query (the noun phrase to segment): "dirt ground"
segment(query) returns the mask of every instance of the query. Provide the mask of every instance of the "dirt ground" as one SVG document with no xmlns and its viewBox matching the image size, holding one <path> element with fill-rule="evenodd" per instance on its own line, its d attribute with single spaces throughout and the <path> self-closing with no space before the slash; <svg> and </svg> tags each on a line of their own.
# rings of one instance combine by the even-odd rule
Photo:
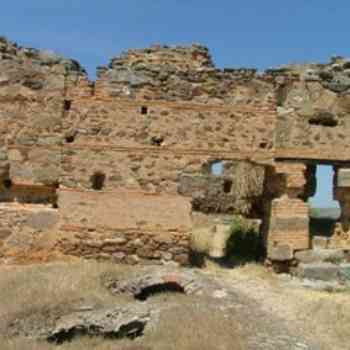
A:
<svg viewBox="0 0 350 350">
<path fill-rule="evenodd" d="M 151 326 L 147 327 L 143 335 L 133 340 L 126 339 L 114 340 L 97 337 L 80 337 L 60 345 L 50 344 L 45 341 L 36 341 L 15 326 L 19 320 L 28 320 L 26 330 L 30 334 L 30 329 L 41 322 L 53 322 L 56 318 L 69 312 L 78 305 L 98 307 L 105 305 L 122 304 L 133 300 L 131 296 L 121 295 L 111 295 L 102 282 L 106 276 L 113 275 L 121 278 L 129 276 L 139 268 L 94 262 L 79 261 L 72 263 L 59 263 L 44 265 L 22 266 L 4 266 L 0 268 L 0 329 L 2 350 L 77 350 L 81 349 L 114 350 L 118 349 L 135 350 L 210 350 L 246 350 L 269 349 L 282 350 L 286 349 L 343 350 L 350 349 L 350 296 L 348 292 L 337 293 L 315 292 L 293 285 L 286 279 L 273 274 L 261 266 L 252 264 L 233 269 L 227 269 L 211 263 L 205 270 L 195 270 L 195 273 L 202 282 L 203 293 L 199 295 L 189 295 L 167 292 L 154 295 L 146 301 L 150 306 L 160 310 L 158 319 Z"/>
</svg>

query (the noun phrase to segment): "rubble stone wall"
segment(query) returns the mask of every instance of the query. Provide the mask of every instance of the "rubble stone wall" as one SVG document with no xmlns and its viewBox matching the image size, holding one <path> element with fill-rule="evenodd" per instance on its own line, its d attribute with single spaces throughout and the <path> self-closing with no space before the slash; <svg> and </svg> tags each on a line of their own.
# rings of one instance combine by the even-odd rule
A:
<svg viewBox="0 0 350 350">
<path fill-rule="evenodd" d="M 292 250 L 309 247 L 307 224 L 308 218 L 306 200 L 312 191 L 313 172 L 307 162 L 349 162 L 349 114 L 348 92 L 350 88 L 348 61 L 338 58 L 325 65 L 294 65 L 259 73 L 253 69 L 217 69 L 207 48 L 200 45 L 185 47 L 156 46 L 146 49 L 128 51 L 112 59 L 108 65 L 97 68 L 97 81 L 92 83 L 78 62 L 44 51 L 20 47 L 0 37 L 0 194 L 2 225 L 10 228 L 9 236 L 3 234 L 1 249 L 3 261 L 15 261 L 17 256 L 34 256 L 35 248 L 41 260 L 53 256 L 82 256 L 92 258 L 111 259 L 131 263 L 148 260 L 160 262 L 174 260 L 185 264 L 190 254 L 189 237 L 194 227 L 193 215 L 198 212 L 204 215 L 239 214 L 254 218 L 264 218 L 264 234 L 267 244 L 289 243 Z M 39 232 L 27 230 L 22 217 L 45 209 L 58 219 L 52 227 L 44 214 L 38 217 Z M 23 231 L 23 237 L 31 236 L 28 246 L 16 249 L 7 245 Z M 296 230 L 292 223 L 300 209 L 304 218 Z M 212 171 L 212 164 L 221 162 L 222 172 L 217 174 Z M 41 237 L 46 237 L 48 245 L 40 244 Z"/>
</svg>

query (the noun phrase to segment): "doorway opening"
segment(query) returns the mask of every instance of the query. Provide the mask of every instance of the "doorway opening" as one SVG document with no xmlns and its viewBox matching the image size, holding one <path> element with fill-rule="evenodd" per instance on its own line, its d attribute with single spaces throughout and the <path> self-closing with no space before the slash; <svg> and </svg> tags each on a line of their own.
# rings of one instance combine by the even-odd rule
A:
<svg viewBox="0 0 350 350">
<path fill-rule="evenodd" d="M 105 174 L 99 171 L 96 171 L 90 178 L 92 190 L 93 189 L 97 191 L 101 191 L 104 188 L 105 184 L 106 176 Z"/>
<path fill-rule="evenodd" d="M 339 220 L 341 213 L 339 202 L 335 200 L 333 194 L 335 179 L 334 180 L 335 172 L 333 166 L 329 165 L 317 165 L 316 170 L 316 187 L 315 194 L 308 200 L 310 207 L 310 231 L 311 237 L 318 236 L 324 236 L 329 237 L 333 235 L 335 223 Z"/>
</svg>

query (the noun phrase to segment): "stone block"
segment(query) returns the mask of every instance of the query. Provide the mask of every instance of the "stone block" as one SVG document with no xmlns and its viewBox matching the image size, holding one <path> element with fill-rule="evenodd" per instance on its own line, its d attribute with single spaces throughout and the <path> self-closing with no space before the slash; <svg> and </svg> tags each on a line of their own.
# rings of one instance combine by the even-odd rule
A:
<svg viewBox="0 0 350 350">
<path fill-rule="evenodd" d="M 10 161 L 18 161 L 20 162 L 24 160 L 24 158 L 20 150 L 16 149 L 12 149 L 8 151 L 8 157 Z"/>
<path fill-rule="evenodd" d="M 340 265 L 340 279 L 344 281 L 350 281 L 350 263 L 345 263 Z"/>
<path fill-rule="evenodd" d="M 6 151 L 4 150 L 0 150 L 0 161 L 7 161 L 8 159 L 8 155 Z"/>
<path fill-rule="evenodd" d="M 59 216 L 58 211 L 54 210 L 43 210 L 45 211 L 34 212 L 33 214 L 29 215 L 26 221 L 26 225 L 34 229 L 39 230 L 44 230 L 53 228 L 57 223 L 59 219 Z"/>
<path fill-rule="evenodd" d="M 328 248 L 329 239 L 328 237 L 318 236 L 314 236 L 312 240 L 312 247 L 315 249 L 324 249 Z"/>
<path fill-rule="evenodd" d="M 230 225 L 227 225 L 219 224 L 215 226 L 215 232 L 212 237 L 209 248 L 209 256 L 213 258 L 221 258 L 225 256 L 226 252 L 226 247 L 227 241 L 230 235 Z"/>
<path fill-rule="evenodd" d="M 34 179 L 36 183 L 41 183 L 47 185 L 55 184 L 57 181 L 58 183 L 60 171 L 58 166 L 51 165 L 46 167 L 41 167 L 35 168 L 33 172 L 34 176 Z"/>
<path fill-rule="evenodd" d="M 272 246 L 268 248 L 268 258 L 273 261 L 288 261 L 293 259 L 293 250 L 291 246 L 287 244 L 280 244 L 282 245 Z"/>
<path fill-rule="evenodd" d="M 309 250 L 299 251 L 294 254 L 295 259 L 296 259 L 302 263 L 309 264 L 307 263 L 328 262 L 334 262 L 332 263 L 340 262 L 345 259 L 345 255 L 343 251 L 344 250 L 336 249 L 312 249 L 314 250 Z"/>
<path fill-rule="evenodd" d="M 9 237 L 12 233 L 10 229 L 1 228 L 0 231 L 0 240 L 4 240 Z"/>
<path fill-rule="evenodd" d="M 270 227 L 271 231 L 299 231 L 308 230 L 309 224 L 309 218 L 307 217 L 292 217 L 288 218 L 284 217 L 272 217 Z"/>
<path fill-rule="evenodd" d="M 337 187 L 350 187 L 350 169 L 339 169 L 337 175 Z"/>
<path fill-rule="evenodd" d="M 299 264 L 296 270 L 297 277 L 304 278 L 314 280 L 331 281 L 339 279 L 340 273 L 340 267 L 334 264 L 328 263 L 312 263 L 308 264 Z"/>
</svg>

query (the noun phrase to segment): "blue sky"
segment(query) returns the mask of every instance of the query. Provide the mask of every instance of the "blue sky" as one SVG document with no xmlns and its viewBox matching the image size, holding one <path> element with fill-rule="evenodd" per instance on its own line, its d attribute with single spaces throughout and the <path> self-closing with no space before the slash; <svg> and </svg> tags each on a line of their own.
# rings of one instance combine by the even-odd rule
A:
<svg viewBox="0 0 350 350">
<path fill-rule="evenodd" d="M 309 0 L 280 1 L 274 0 L 216 0 L 55 0 L 12 0 L 1 3 L 0 24 L 0 33 L 23 46 L 49 49 L 80 61 L 87 70 L 91 78 L 95 78 L 95 66 L 108 63 L 110 58 L 129 48 L 145 47 L 155 43 L 168 44 L 188 44 L 196 42 L 208 45 L 218 67 L 256 67 L 260 70 L 286 63 L 297 62 L 326 62 L 332 54 L 350 56 L 349 32 L 350 0 L 331 1 Z M 321 177 L 327 178 L 327 172 L 321 171 Z"/>
<path fill-rule="evenodd" d="M 316 175 L 317 181 L 317 186 L 315 196 L 309 199 L 309 201 L 312 207 L 328 208 L 335 207 L 339 208 L 339 203 L 333 199 L 333 181 L 334 171 L 332 166 L 321 165 L 317 167 Z"/>
</svg>

